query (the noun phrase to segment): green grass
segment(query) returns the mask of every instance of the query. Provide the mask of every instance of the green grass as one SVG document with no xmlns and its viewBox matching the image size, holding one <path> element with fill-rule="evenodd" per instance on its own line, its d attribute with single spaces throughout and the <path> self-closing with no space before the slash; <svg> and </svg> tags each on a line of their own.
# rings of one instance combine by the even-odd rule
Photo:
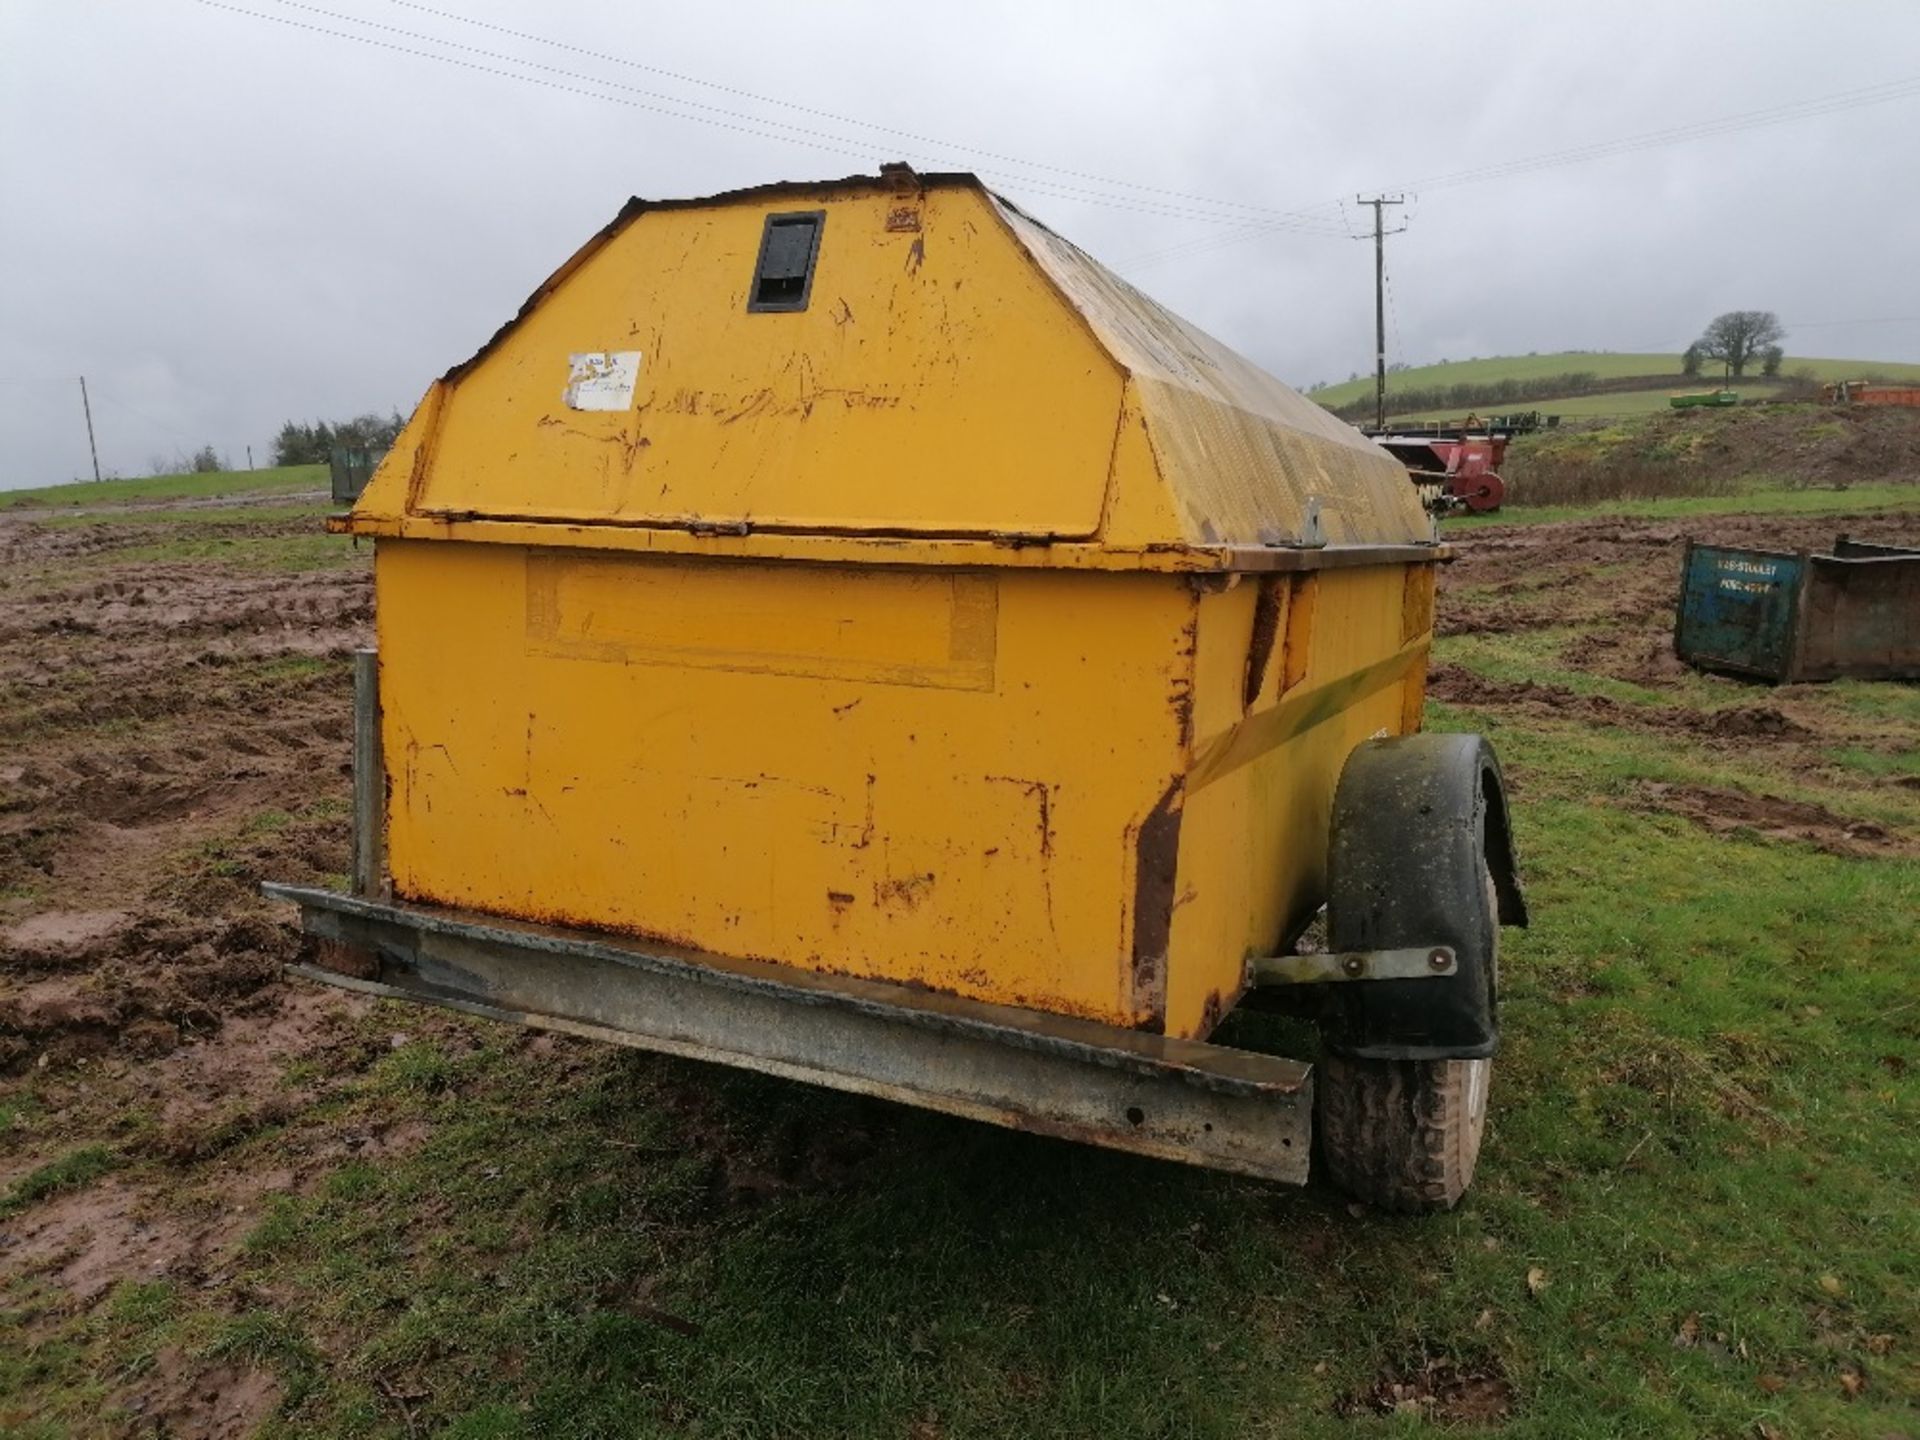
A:
<svg viewBox="0 0 1920 1440">
<path fill-rule="evenodd" d="M 1389 389 L 1468 383 L 1485 384 L 1507 379 L 1524 380 L 1588 371 L 1603 379 L 1648 375 L 1672 375 L 1672 389 L 1710 388 L 1719 378 L 1708 374 L 1691 381 L 1681 375 L 1681 357 L 1677 354 L 1568 351 L 1537 355 L 1494 357 L 1414 367 L 1388 377 Z M 1920 363 L 1790 357 L 1782 362 L 1783 375 L 1809 369 L 1819 381 L 1839 380 L 1874 373 L 1920 380 Z M 1310 392 L 1311 398 L 1331 408 L 1350 403 L 1373 393 L 1374 378 L 1370 375 Z M 1546 402 L 1530 400 L 1502 408 L 1531 408 Z M 1621 397 L 1599 396 L 1585 399 L 1613 401 Z M 1616 413 L 1611 411 L 1563 412 L 1568 413 Z M 1556 409 L 1573 402 L 1555 402 Z"/>
<path fill-rule="evenodd" d="M 0 1198 L 0 1221 L 13 1216 L 42 1200 L 61 1191 L 83 1187 L 115 1167 L 118 1162 L 115 1156 L 102 1145 L 85 1145 L 38 1167 L 14 1182 Z"/>
<path fill-rule="evenodd" d="M 123 504 L 258 494 L 275 494 L 328 489 L 328 467 L 317 465 L 233 472 L 195 473 L 143 478 L 84 482 L 30 489 L 0 490 L 0 511 L 11 508 L 29 508 Z"/>
<path fill-rule="evenodd" d="M 37 523 L 52 529 L 88 529 L 127 526 L 196 527 L 248 526 L 255 527 L 279 522 L 321 519 L 333 510 L 328 503 L 319 501 L 299 504 L 262 504 L 181 508 L 146 507 L 105 510 L 85 510 L 49 516 Z"/>
<path fill-rule="evenodd" d="M 1920 510 L 1920 486 L 1880 483 L 1839 489 L 1771 489 L 1731 494 L 1611 501 L 1596 505 L 1572 506 L 1509 507 L 1494 513 L 1455 515 L 1444 520 L 1445 531 L 1470 530 L 1493 525 L 1533 524 L 1608 516 L 1666 519 L 1718 514 L 1805 515 Z"/>
<path fill-rule="evenodd" d="M 122 564 L 204 562 L 250 571 L 303 572 L 364 563 L 371 550 L 348 537 L 326 533 L 322 522 L 332 507 L 324 502 L 166 508 L 157 504 L 49 515 L 36 522 L 53 529 L 98 531 L 112 538 L 105 546 L 55 560 L 39 572 L 42 577 L 91 571 Z"/>
</svg>

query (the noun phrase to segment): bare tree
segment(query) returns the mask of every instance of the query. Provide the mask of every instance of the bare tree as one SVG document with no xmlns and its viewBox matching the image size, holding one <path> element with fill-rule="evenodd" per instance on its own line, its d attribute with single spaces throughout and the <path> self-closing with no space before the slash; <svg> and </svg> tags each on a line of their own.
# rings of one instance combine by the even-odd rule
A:
<svg viewBox="0 0 1920 1440">
<path fill-rule="evenodd" d="M 1748 364 L 1761 357 L 1764 351 L 1784 338 L 1785 332 L 1776 314 L 1772 312 L 1744 310 L 1724 313 L 1712 321 L 1695 345 L 1703 359 L 1723 361 L 1733 377 L 1742 377 Z"/>
</svg>

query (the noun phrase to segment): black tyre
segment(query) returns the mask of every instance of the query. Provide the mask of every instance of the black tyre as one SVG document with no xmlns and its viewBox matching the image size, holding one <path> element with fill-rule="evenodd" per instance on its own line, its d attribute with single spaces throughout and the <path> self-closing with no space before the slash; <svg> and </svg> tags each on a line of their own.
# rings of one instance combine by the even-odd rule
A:
<svg viewBox="0 0 1920 1440">
<path fill-rule="evenodd" d="M 1403 1214 L 1449 1210 L 1464 1196 L 1472 1181 L 1485 1130 L 1492 1058 L 1423 1060 L 1362 1058 L 1328 1052 L 1316 1072 L 1316 1120 L 1322 1159 L 1334 1183 L 1353 1197 L 1380 1209 Z M 1497 982 L 1497 925 L 1488 926 L 1492 949 L 1487 968 Z M 1498 911 L 1491 873 L 1486 874 L 1484 888 L 1489 918 Z"/>
<path fill-rule="evenodd" d="M 1402 1213 L 1421 1213 L 1451 1209 L 1471 1185 L 1484 1133 L 1492 1060 L 1376 1060 L 1329 1055 L 1323 1059 L 1317 1073 L 1317 1119 L 1323 1159 L 1334 1182 L 1349 1194 L 1380 1209 Z"/>
<path fill-rule="evenodd" d="M 1328 857 L 1327 939 L 1334 953 L 1449 948 L 1454 965 L 1445 975 L 1331 985 L 1318 1018 L 1325 1054 L 1315 1077 L 1321 1161 L 1335 1183 L 1363 1202 L 1398 1213 L 1442 1210 L 1457 1204 L 1472 1180 L 1485 1131 L 1492 1059 L 1498 1048 L 1498 934 L 1501 924 L 1526 924 L 1507 822 L 1504 785 L 1493 749 L 1478 735 L 1425 733 L 1363 742 L 1348 757 L 1335 790 Z"/>
</svg>

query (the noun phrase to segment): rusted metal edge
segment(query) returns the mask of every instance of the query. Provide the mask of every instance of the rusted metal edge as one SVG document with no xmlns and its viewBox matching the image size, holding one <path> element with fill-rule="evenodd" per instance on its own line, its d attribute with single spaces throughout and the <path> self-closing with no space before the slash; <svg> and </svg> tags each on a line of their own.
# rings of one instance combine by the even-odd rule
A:
<svg viewBox="0 0 1920 1440">
<path fill-rule="evenodd" d="M 268 882 L 261 886 L 264 896 L 298 903 L 307 915 L 333 914 L 420 933 L 472 938 L 544 955 L 568 955 L 711 986 L 769 992 L 796 1004 L 842 1006 L 929 1029 L 992 1031 L 1009 1045 L 1054 1051 L 1102 1065 L 1158 1074 L 1173 1071 L 1201 1086 L 1242 1092 L 1304 1086 L 1311 1067 L 1301 1062 L 1171 1037 L 1154 1036 L 1083 1019 L 956 997 L 897 983 L 833 975 L 677 948 L 601 932 L 589 932 L 400 901 L 373 901 L 334 891 Z"/>
<path fill-rule="evenodd" d="M 986 568 L 1067 568 L 1197 573 L 1289 573 L 1379 565 L 1423 564 L 1450 561 L 1454 554 L 1446 543 L 1381 543 L 1302 548 L 1255 545 L 1162 545 L 1121 550 L 1090 541 L 1034 534 L 1015 543 L 1009 536 L 953 531 L 755 524 L 747 532 L 677 523 L 421 511 L 401 518 L 330 517 L 326 526 L 331 532 L 397 539 L 419 538 L 762 561 L 959 566 Z M 819 553 L 798 554 L 803 547 Z"/>
<path fill-rule="evenodd" d="M 379 897 L 385 882 L 385 818 L 387 782 L 382 741 L 378 651 L 370 647 L 354 651 L 353 756 L 353 817 L 352 840 L 353 886 L 357 895 Z"/>
<path fill-rule="evenodd" d="M 1184 776 L 1176 775 L 1134 833 L 1135 861 L 1133 901 L 1129 919 L 1132 938 L 1129 973 L 1133 1005 L 1141 1015 L 1139 1023 L 1143 1032 L 1159 1034 L 1165 1029 L 1167 972 L 1176 892 L 1180 832 L 1183 815 Z"/>
<path fill-rule="evenodd" d="M 295 972 L 324 983 L 774 1074 L 1063 1138 L 1296 1183 L 1306 1179 L 1311 1121 L 1312 1068 L 1300 1062 L 911 989 L 716 956 L 693 957 L 647 943 L 417 905 L 375 902 L 332 891 L 268 884 L 263 893 L 299 904 L 308 933 L 379 955 L 377 980 L 301 965 Z"/>
</svg>

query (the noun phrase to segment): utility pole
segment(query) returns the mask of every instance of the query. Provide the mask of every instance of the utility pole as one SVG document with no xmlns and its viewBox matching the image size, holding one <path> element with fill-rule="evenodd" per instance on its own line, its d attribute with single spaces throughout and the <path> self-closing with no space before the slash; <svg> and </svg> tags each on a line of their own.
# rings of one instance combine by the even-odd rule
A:
<svg viewBox="0 0 1920 1440">
<path fill-rule="evenodd" d="M 83 411 L 85 415 L 95 482 L 98 483 L 101 479 L 97 450 L 85 377 L 81 376 L 79 381 L 83 402 Z"/>
<path fill-rule="evenodd" d="M 1384 429 L 1386 410 L 1385 311 L 1384 306 L 1384 239 L 1389 232 L 1383 230 L 1383 207 L 1405 204 L 1404 196 L 1379 196 L 1369 199 L 1356 195 L 1357 203 L 1372 206 L 1374 213 L 1374 237 L 1376 257 L 1376 427 Z"/>
</svg>

